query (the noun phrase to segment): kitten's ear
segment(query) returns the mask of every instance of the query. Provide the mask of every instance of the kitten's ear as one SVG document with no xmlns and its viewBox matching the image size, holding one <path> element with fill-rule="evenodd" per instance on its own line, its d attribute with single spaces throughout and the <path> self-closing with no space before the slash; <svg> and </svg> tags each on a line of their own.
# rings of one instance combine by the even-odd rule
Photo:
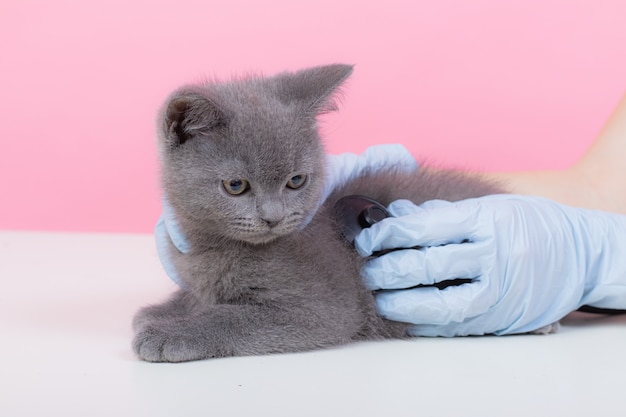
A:
<svg viewBox="0 0 626 417">
<path fill-rule="evenodd" d="M 333 94 L 336 93 L 341 84 L 349 77 L 353 70 L 353 65 L 336 64 L 324 66 L 316 67 L 299 71 L 295 73 L 281 74 L 276 77 L 279 98 L 285 102 L 300 102 L 304 104 L 308 110 L 318 114 L 330 111 L 336 110 L 336 106 L 333 99 Z"/>
<path fill-rule="evenodd" d="M 173 147 L 183 144 L 188 140 L 196 136 L 207 135 L 212 131 L 225 125 L 226 119 L 224 112 L 220 109 L 218 105 L 205 96 L 197 92 L 191 91 L 182 91 L 173 95 L 167 103 L 162 118 L 162 127 L 165 140 Z"/>
</svg>

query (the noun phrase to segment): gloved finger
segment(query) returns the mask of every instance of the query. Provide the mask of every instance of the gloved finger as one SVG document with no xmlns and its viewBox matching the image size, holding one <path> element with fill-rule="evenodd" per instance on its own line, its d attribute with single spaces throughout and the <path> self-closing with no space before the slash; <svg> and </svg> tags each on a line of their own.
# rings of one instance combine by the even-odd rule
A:
<svg viewBox="0 0 626 417">
<path fill-rule="evenodd" d="M 177 250 L 174 246 L 169 234 L 168 234 L 163 216 L 161 216 L 156 225 L 154 231 L 158 256 L 161 263 L 167 275 L 182 288 L 186 288 L 174 265 L 171 255 L 173 250 Z"/>
<path fill-rule="evenodd" d="M 482 269 L 486 262 L 484 254 L 486 250 L 485 245 L 481 243 L 464 243 L 418 249 L 397 250 L 369 260 L 363 269 L 361 274 L 367 287 L 372 290 L 385 289 L 396 289 L 409 288 L 418 285 L 430 285 L 455 278 L 473 278 L 481 275 Z"/>
<path fill-rule="evenodd" d="M 162 214 L 160 219 L 163 223 L 165 230 L 164 232 L 168 235 L 175 247 L 182 253 L 188 253 L 190 249 L 190 245 L 180 227 L 176 218 L 174 211 L 165 195 L 162 199 Z"/>
<path fill-rule="evenodd" d="M 446 337 L 469 336 L 480 336 L 494 333 L 493 331 L 485 330 L 485 323 L 475 320 L 470 320 L 469 322 L 459 323 L 452 323 L 445 325 L 416 325 L 412 326 L 407 330 L 407 334 L 411 336 L 430 337 Z"/>
<path fill-rule="evenodd" d="M 430 200 L 420 205 L 416 205 L 416 204 L 409 200 L 404 199 L 400 199 L 391 203 L 387 208 L 389 213 L 394 217 L 400 217 L 408 215 L 416 214 L 424 212 L 424 210 L 431 210 L 449 206 L 453 203 L 443 200 Z"/>
<path fill-rule="evenodd" d="M 473 282 L 447 288 L 440 290 L 434 287 L 426 287 L 403 290 L 395 290 L 379 292 L 375 296 L 378 313 L 390 320 L 414 324 L 445 325 L 453 323 L 461 323 L 465 320 L 486 313 L 497 301 L 497 291 L 492 290 L 479 278 Z"/>
<path fill-rule="evenodd" d="M 461 323 L 451 323 L 443 325 L 419 324 L 411 326 L 406 332 L 412 336 L 439 337 L 476 336 L 503 334 L 505 333 L 500 333 L 506 325 L 500 318 L 504 317 L 500 314 L 492 314 L 488 313 L 465 320 Z"/>
<path fill-rule="evenodd" d="M 435 246 L 452 243 L 458 243 L 464 240 L 472 240 L 477 237 L 478 223 L 480 212 L 478 204 L 467 199 L 463 204 L 456 203 L 432 210 L 424 210 L 416 214 L 395 218 L 386 218 L 370 227 L 362 230 L 355 238 L 355 247 L 362 256 L 368 256 L 377 251 L 400 248 L 408 248 L 416 246 Z"/>
</svg>

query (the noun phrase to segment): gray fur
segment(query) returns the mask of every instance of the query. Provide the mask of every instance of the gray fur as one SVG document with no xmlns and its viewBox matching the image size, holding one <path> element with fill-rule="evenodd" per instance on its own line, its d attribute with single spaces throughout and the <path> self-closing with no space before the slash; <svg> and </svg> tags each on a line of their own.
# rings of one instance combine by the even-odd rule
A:
<svg viewBox="0 0 626 417">
<path fill-rule="evenodd" d="M 407 198 L 417 203 L 436 198 L 454 200 L 501 192 L 496 186 L 452 172 L 432 172 L 422 168 L 411 175 L 393 171 L 367 173 L 333 193 L 305 228 L 303 224 L 317 205 L 325 178 L 325 155 L 316 127 L 316 116 L 334 108 L 333 95 L 353 70 L 348 65 L 331 65 L 265 78 L 254 78 L 182 88 L 169 98 L 163 110 L 158 128 L 163 188 L 191 245 L 191 252 L 183 257 L 171 246 L 170 250 L 187 290 L 177 290 L 167 302 L 141 309 L 134 319 L 134 350 L 143 360 L 177 362 L 216 357 L 302 351 L 365 340 L 406 337 L 406 324 L 384 320 L 376 313 L 373 296 L 363 285 L 359 272 L 364 261 L 339 235 L 332 207 L 342 195 L 363 194 L 387 204 L 399 198 Z M 250 188 L 240 195 L 231 195 L 224 190 L 223 180 L 247 179 Z M 289 179 L 298 175 L 307 175 L 306 183 L 296 190 L 287 186 Z"/>
</svg>

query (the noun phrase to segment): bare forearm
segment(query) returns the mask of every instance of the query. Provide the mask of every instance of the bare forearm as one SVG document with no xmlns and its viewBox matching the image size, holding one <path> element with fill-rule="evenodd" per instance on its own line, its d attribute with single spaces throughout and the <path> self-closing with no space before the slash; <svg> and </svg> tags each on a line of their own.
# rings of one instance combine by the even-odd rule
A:
<svg viewBox="0 0 626 417">
<path fill-rule="evenodd" d="M 616 212 L 626 214 L 626 165 L 624 161 L 626 154 L 626 94 L 616 108 L 599 135 L 583 157 L 568 169 L 551 171 L 536 171 L 493 173 L 485 173 L 486 177 L 502 182 L 511 192 L 519 194 L 544 196 L 567 205 Z"/>
</svg>

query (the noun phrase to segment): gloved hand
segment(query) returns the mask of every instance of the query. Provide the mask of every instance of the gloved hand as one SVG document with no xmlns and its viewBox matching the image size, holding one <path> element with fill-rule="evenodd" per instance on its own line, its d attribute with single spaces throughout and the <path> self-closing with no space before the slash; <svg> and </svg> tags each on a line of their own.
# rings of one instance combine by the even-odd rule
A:
<svg viewBox="0 0 626 417">
<path fill-rule="evenodd" d="M 154 232 L 158 255 L 162 265 L 169 278 L 182 288 L 186 289 L 184 284 L 175 267 L 169 251 L 171 246 L 176 250 L 182 254 L 188 253 L 190 249 L 190 245 L 180 228 L 176 219 L 175 213 L 166 197 L 162 197 L 162 213 L 156 224 Z"/>
<path fill-rule="evenodd" d="M 391 320 L 412 323 L 409 333 L 416 336 L 452 336 L 525 333 L 553 323 L 583 305 L 626 310 L 626 216 L 565 206 L 543 198 L 511 195 L 496 195 L 456 202 L 432 201 L 417 207 L 406 199 L 392 203 L 388 210 L 395 218 L 388 218 L 359 233 L 354 243 L 364 257 L 385 249 L 422 247 L 418 249 L 396 250 L 368 261 L 363 274 L 369 289 L 378 290 L 376 300 L 379 313 Z M 434 287 L 410 288 L 420 284 L 431 284 L 454 278 L 470 278 L 473 282 L 440 290 Z"/>
<path fill-rule="evenodd" d="M 417 169 L 418 165 L 412 155 L 401 145 L 377 145 L 367 149 L 360 155 L 348 153 L 327 156 L 327 164 L 326 183 L 318 207 L 322 205 L 335 188 L 353 178 L 357 176 L 366 169 L 374 171 L 390 165 L 398 169 L 409 172 Z M 162 197 L 162 214 L 155 227 L 155 237 L 158 255 L 164 269 L 170 278 L 181 287 L 184 288 L 184 284 L 175 268 L 169 250 L 171 244 L 182 254 L 189 253 L 190 245 L 178 225 L 174 211 L 168 201 L 166 196 Z M 303 225 L 304 228 L 312 218 L 316 211 L 313 211 L 309 219 Z"/>
</svg>

